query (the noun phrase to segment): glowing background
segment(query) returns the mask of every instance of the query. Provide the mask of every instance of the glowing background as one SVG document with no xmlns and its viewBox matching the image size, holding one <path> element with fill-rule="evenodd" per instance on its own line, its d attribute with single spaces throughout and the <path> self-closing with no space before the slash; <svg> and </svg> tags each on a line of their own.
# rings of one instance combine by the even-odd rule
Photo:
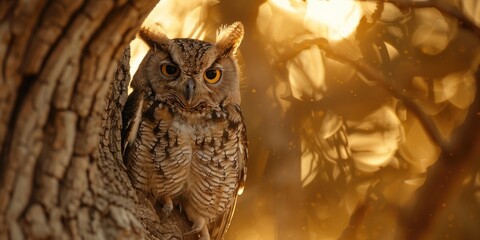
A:
<svg viewBox="0 0 480 240">
<path fill-rule="evenodd" d="M 424 181 L 428 169 L 439 157 L 440 149 L 430 137 L 417 117 L 396 98 L 357 69 L 325 53 L 320 46 L 312 45 L 293 55 L 289 55 L 293 48 L 306 40 L 324 38 L 335 51 L 354 60 L 365 59 L 372 65 L 390 69 L 380 69 L 390 78 L 396 81 L 405 94 L 415 99 L 444 137 L 448 138 L 453 130 L 463 122 L 476 94 L 475 72 L 480 58 L 478 52 L 479 41 L 464 29 L 459 29 L 456 21 L 434 8 L 401 9 L 391 4 L 384 4 L 380 15 L 376 16 L 379 6 L 374 2 L 309 0 L 229 1 L 202 0 L 180 1 L 165 0 L 160 2 L 143 25 L 150 26 L 157 24 L 170 37 L 189 37 L 212 41 L 219 25 L 241 20 L 246 27 L 246 34 L 239 57 L 244 71 L 244 80 L 242 84 L 243 108 L 247 124 L 250 147 L 249 174 L 245 191 L 241 197 L 227 239 L 338 239 L 345 231 L 354 214 L 364 206 L 369 206 L 361 228 L 357 229 L 356 239 L 393 239 L 397 231 L 398 215 Z M 439 216 L 437 223 L 429 232 L 431 239 L 449 236 L 474 238 L 480 235 L 480 231 L 461 221 L 480 222 L 480 176 L 477 165 L 464 181 L 465 191 L 459 201 Z M 135 40 L 132 44 L 132 72 L 137 68 L 147 48 Z M 478 22 L 480 5 L 465 0 L 466 14 Z"/>
</svg>

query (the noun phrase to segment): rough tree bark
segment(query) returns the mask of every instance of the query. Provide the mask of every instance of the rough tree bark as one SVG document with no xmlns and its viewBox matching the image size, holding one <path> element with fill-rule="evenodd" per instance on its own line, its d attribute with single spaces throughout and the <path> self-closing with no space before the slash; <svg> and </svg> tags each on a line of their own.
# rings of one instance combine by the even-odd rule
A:
<svg viewBox="0 0 480 240">
<path fill-rule="evenodd" d="M 155 5 L 155 1 L 101 0 L 51 1 L 39 0 L 35 1 L 0 1 L 0 12 L 0 239 L 48 238 L 73 239 L 110 239 L 117 238 L 182 239 L 181 232 L 188 227 L 185 218 L 176 221 L 175 217 L 165 220 L 158 216 L 154 207 L 134 192 L 125 173 L 120 150 L 121 109 L 126 99 L 129 76 L 128 69 L 129 51 L 125 52 L 118 68 L 118 60 L 147 15 Z"/>
</svg>

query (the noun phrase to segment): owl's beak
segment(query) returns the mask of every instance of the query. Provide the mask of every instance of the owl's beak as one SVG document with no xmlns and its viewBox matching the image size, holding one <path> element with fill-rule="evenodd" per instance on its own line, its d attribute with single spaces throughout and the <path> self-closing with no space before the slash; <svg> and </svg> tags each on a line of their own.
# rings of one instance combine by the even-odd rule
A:
<svg viewBox="0 0 480 240">
<path fill-rule="evenodd" d="M 185 92 L 184 92 L 186 100 L 187 100 L 188 104 L 190 104 L 194 95 L 196 86 L 196 84 L 194 80 L 190 78 L 191 79 L 188 79 L 185 85 Z"/>
</svg>

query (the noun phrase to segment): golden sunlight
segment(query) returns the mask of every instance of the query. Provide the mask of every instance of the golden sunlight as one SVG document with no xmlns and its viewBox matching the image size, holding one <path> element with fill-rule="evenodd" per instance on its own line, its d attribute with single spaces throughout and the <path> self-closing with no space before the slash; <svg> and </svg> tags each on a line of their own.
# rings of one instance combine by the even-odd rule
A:
<svg viewBox="0 0 480 240">
<path fill-rule="evenodd" d="M 190 0 L 186 1 L 162 0 L 144 21 L 143 27 L 154 27 L 170 38 L 191 38 L 215 42 L 216 30 L 221 26 L 238 20 L 245 25 L 245 37 L 237 53 L 242 77 L 240 88 L 249 145 L 248 177 L 244 193 L 238 199 L 233 219 L 225 239 L 275 240 L 280 239 L 393 239 L 407 232 L 397 222 L 398 215 L 420 199 L 418 206 L 425 207 L 430 200 L 440 206 L 440 201 L 453 205 L 429 209 L 433 216 L 441 223 L 425 235 L 437 237 L 452 234 L 480 239 L 476 229 L 460 226 L 442 228 L 452 221 L 438 213 L 445 211 L 462 220 L 472 218 L 456 213 L 469 210 L 463 202 L 453 203 L 447 193 L 432 201 L 428 193 L 438 193 L 435 185 L 424 185 L 430 174 L 439 174 L 438 182 L 442 189 L 462 188 L 464 202 L 480 201 L 480 169 L 470 170 L 480 139 L 462 132 L 476 142 L 457 142 L 472 152 L 471 159 L 455 172 L 436 165 L 438 161 L 463 160 L 453 155 L 445 156 L 443 147 L 458 144 L 450 141 L 454 133 L 467 123 L 480 129 L 480 125 L 468 122 L 469 117 L 477 119 L 480 114 L 470 110 L 480 101 L 477 96 L 480 55 L 480 40 L 455 18 L 436 8 L 417 8 L 413 5 L 400 6 L 388 1 L 337 0 L 273 0 L 251 1 Z M 131 75 L 135 72 L 149 47 L 137 39 L 131 43 Z M 480 4 L 470 3 L 479 0 L 463 0 L 474 10 L 468 12 L 479 23 Z M 425 213 L 422 209 L 413 209 L 411 219 Z M 412 229 L 413 234 L 423 234 L 422 229 Z M 450 179 L 440 176 L 447 171 Z M 415 227 L 416 222 L 410 222 L 409 227 Z M 464 228 L 472 232 L 464 235 Z M 469 181 L 461 186 L 461 180 Z M 418 195 L 423 190 L 426 196 Z"/>
<path fill-rule="evenodd" d="M 269 5 L 274 9 L 282 13 L 279 15 L 284 15 L 291 20 L 295 22 L 300 18 L 305 28 L 313 34 L 329 39 L 331 41 L 338 41 L 351 35 L 355 30 L 363 14 L 363 9 L 361 3 L 351 0 L 309 0 L 305 1 L 297 0 L 269 0 L 263 5 Z"/>
<path fill-rule="evenodd" d="M 0 239 L 107 239 L 128 238 L 204 240 L 315 240 L 480 239 L 480 0 L 232 0 L 0 1 Z"/>
<path fill-rule="evenodd" d="M 363 13 L 361 5 L 357 1 L 349 0 L 308 0 L 305 17 L 305 26 L 312 31 L 324 30 L 320 34 L 330 40 L 335 41 L 346 38 L 354 32 L 361 18 Z"/>
</svg>

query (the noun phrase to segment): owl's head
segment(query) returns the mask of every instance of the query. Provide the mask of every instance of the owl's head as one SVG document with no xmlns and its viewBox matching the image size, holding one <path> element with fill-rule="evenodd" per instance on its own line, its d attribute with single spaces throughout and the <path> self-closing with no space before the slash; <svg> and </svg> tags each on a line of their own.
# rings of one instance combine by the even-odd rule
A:
<svg viewBox="0 0 480 240">
<path fill-rule="evenodd" d="M 164 102 L 184 112 L 196 113 L 217 110 L 221 105 L 230 104 L 240 105 L 239 73 L 235 54 L 242 40 L 244 32 L 243 26 L 239 21 L 218 30 L 215 43 L 183 38 L 170 39 L 164 34 L 148 29 L 141 29 L 138 35 L 151 48 L 143 60 L 132 82 L 132 89 L 137 90 L 143 89 L 154 95 L 155 100 Z"/>
</svg>

